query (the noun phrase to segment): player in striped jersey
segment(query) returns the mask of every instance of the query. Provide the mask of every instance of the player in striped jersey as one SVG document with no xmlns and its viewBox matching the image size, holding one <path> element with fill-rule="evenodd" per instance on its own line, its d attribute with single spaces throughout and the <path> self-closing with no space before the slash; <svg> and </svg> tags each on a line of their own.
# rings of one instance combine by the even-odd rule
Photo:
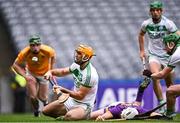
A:
<svg viewBox="0 0 180 123">
<path fill-rule="evenodd" d="M 55 101 L 49 104 L 43 109 L 43 113 L 48 116 L 54 117 L 56 118 L 60 116 L 64 116 L 63 120 L 78 120 L 85 119 L 89 118 L 90 113 L 92 110 L 94 106 L 97 91 L 98 87 L 98 80 L 99 78 L 96 70 L 92 64 L 90 63 L 90 59 L 94 56 L 94 52 L 92 48 L 90 46 L 84 45 L 79 45 L 75 50 L 74 62 L 70 67 L 55 69 L 51 70 L 45 74 L 45 78 L 48 79 L 52 77 L 52 75 L 59 76 L 64 76 L 70 74 L 72 74 L 74 79 L 74 89 L 73 91 L 59 86 L 59 88 L 61 92 L 68 93 L 70 96 L 67 101 L 63 103 L 59 103 L 58 100 Z"/>
<path fill-rule="evenodd" d="M 148 59 L 149 64 L 149 68 L 153 74 L 154 73 L 157 72 L 164 68 L 167 64 L 168 62 L 169 56 L 164 50 L 164 45 L 162 39 L 164 36 L 170 33 L 176 33 L 180 35 L 180 30 L 179 32 L 174 22 L 162 15 L 163 10 L 163 6 L 162 2 L 158 1 L 154 1 L 150 3 L 150 12 L 151 18 L 150 18 L 146 20 L 142 23 L 141 28 L 139 35 L 139 39 L 140 57 L 142 61 L 145 57 L 147 61 Z M 153 85 L 154 91 L 159 102 L 159 104 L 163 103 L 164 102 L 163 99 L 162 90 L 160 82 L 160 80 L 156 79 L 153 80 Z M 168 87 L 173 84 L 172 79 L 172 73 L 170 73 L 163 79 L 165 79 L 167 87 Z M 145 39 L 145 35 L 146 33 L 148 34 L 147 39 L 148 37 L 148 55 L 146 54 L 145 53 L 144 43 Z M 160 112 L 164 112 L 163 108 Z"/>
<path fill-rule="evenodd" d="M 149 77 L 151 77 L 155 79 L 161 79 L 166 77 L 177 65 L 178 64 L 180 64 L 180 36 L 174 33 L 175 34 L 170 34 L 164 37 L 163 40 L 164 43 L 166 47 L 165 48 L 167 52 L 170 56 L 170 58 L 167 67 L 165 67 L 162 71 L 158 72 L 152 74 L 151 71 L 147 70 L 144 71 L 143 74 Z M 168 117 L 172 117 L 174 116 L 175 106 L 176 97 L 180 96 L 180 84 L 176 84 L 178 85 L 172 85 L 168 88 L 166 93 L 167 101 L 167 109 L 166 114 Z"/>
</svg>

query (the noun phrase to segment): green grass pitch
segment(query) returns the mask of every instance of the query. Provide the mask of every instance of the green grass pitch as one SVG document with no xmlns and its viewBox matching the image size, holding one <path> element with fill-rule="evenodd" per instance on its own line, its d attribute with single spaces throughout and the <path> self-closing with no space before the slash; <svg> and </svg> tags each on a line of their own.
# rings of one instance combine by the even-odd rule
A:
<svg viewBox="0 0 180 123">
<path fill-rule="evenodd" d="M 70 121 L 58 121 L 52 118 L 41 115 L 42 116 L 37 118 L 35 117 L 31 114 L 0 114 L 0 122 L 18 122 L 16 123 L 25 122 L 34 122 L 38 123 L 42 122 L 51 123 L 91 123 L 95 121 L 72 121 L 74 122 Z M 166 122 L 170 123 L 168 122 L 178 123 L 178 122 L 180 123 L 180 114 L 176 114 L 178 115 L 173 119 L 175 120 L 135 120 L 119 121 L 104 121 L 109 123 L 113 122 L 114 123 L 114 122 L 127 123 L 148 123 L 146 122 L 151 123 L 162 123 Z M 103 123 L 101 122 L 95 122 L 98 123 Z"/>
</svg>

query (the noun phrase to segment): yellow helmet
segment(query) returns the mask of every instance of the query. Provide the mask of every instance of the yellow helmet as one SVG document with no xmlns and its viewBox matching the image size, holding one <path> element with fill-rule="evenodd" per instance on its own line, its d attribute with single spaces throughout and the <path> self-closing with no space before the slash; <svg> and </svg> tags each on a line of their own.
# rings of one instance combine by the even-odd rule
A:
<svg viewBox="0 0 180 123">
<path fill-rule="evenodd" d="M 84 61 L 88 61 L 87 60 L 91 59 L 92 56 L 95 56 L 94 51 L 92 48 L 92 47 L 82 44 L 80 44 L 75 50 L 76 52 L 80 52 L 84 54 L 84 56 L 82 60 Z"/>
</svg>

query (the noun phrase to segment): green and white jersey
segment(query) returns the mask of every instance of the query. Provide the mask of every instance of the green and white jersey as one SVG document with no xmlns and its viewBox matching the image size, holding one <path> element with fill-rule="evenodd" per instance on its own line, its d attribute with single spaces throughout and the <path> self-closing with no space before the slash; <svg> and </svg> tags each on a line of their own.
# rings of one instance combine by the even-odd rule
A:
<svg viewBox="0 0 180 123">
<path fill-rule="evenodd" d="M 162 15 L 161 21 L 158 23 L 157 24 L 153 23 L 152 18 L 150 18 L 144 21 L 141 26 L 141 30 L 146 33 L 147 31 L 148 37 L 148 52 L 152 55 L 154 55 L 160 57 L 167 57 L 169 56 L 164 49 L 165 47 L 163 43 L 162 38 L 166 35 L 170 33 L 176 32 L 178 30 L 176 26 L 173 21 L 170 20 L 163 16 Z"/>
<path fill-rule="evenodd" d="M 176 64 L 180 64 L 180 46 L 177 47 L 177 48 L 170 58 L 167 66 L 173 68 L 174 68 L 178 65 Z"/>
<path fill-rule="evenodd" d="M 80 87 L 80 85 L 81 85 L 85 87 L 91 88 L 90 92 L 87 94 L 83 100 L 79 100 L 73 99 L 76 101 L 84 103 L 90 105 L 92 108 L 94 105 L 94 104 L 96 97 L 98 86 L 99 77 L 97 72 L 96 70 L 91 63 L 88 64 L 84 70 L 81 70 L 79 65 L 75 63 L 74 63 L 70 66 L 70 70 L 73 76 L 74 80 L 74 88 L 75 92 L 76 90 L 77 92 Z"/>
</svg>

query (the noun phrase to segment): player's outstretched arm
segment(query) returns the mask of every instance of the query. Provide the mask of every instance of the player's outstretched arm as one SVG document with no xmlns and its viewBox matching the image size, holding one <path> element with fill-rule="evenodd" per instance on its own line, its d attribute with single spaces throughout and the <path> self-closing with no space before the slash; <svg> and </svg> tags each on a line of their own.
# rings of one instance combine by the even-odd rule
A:
<svg viewBox="0 0 180 123">
<path fill-rule="evenodd" d="M 113 116 L 111 112 L 109 111 L 108 111 L 102 115 L 98 116 L 96 119 L 96 121 L 102 121 L 113 118 Z"/>
<path fill-rule="evenodd" d="M 90 117 L 90 119 L 94 120 L 99 116 L 104 114 L 104 108 L 91 112 Z"/>
<path fill-rule="evenodd" d="M 58 77 L 69 75 L 67 74 L 71 74 L 70 73 L 69 67 L 65 67 L 67 68 L 59 68 L 50 70 L 47 72 L 46 72 L 44 76 L 46 80 L 47 78 L 47 80 L 51 78 L 53 77 L 51 76 L 60 76 Z"/>
</svg>

